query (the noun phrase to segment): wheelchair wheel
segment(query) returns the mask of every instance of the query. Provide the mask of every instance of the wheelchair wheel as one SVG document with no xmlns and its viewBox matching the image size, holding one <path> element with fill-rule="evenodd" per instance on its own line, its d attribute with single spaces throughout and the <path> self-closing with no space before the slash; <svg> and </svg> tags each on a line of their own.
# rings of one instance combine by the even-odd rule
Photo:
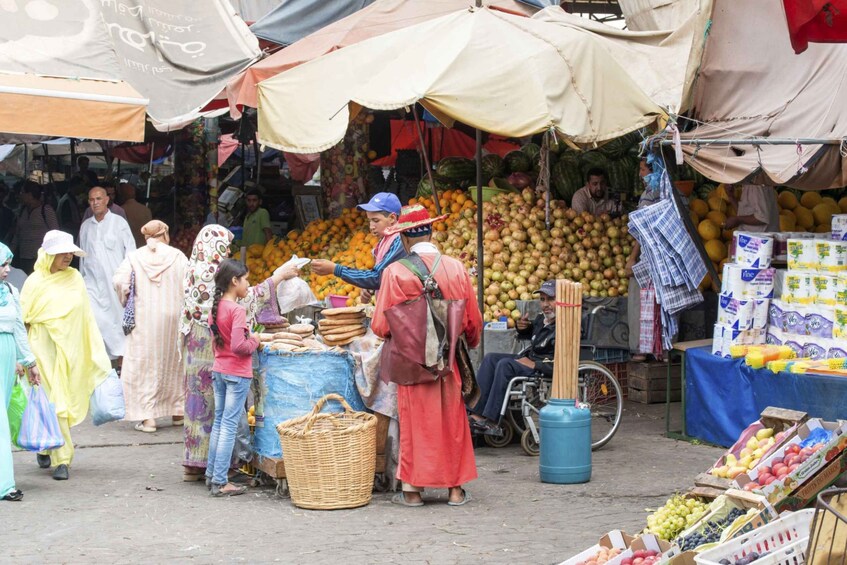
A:
<svg viewBox="0 0 847 565">
<path fill-rule="evenodd" d="M 619 428 L 623 409 L 623 395 L 620 385 L 612 373 L 602 364 L 590 361 L 583 361 L 579 363 L 578 372 L 579 401 L 590 409 L 591 417 L 592 450 L 599 449 L 609 442 Z"/>
<path fill-rule="evenodd" d="M 495 448 L 500 448 L 508 446 L 512 441 L 514 437 L 514 431 L 507 419 L 501 419 L 500 428 L 503 433 L 499 436 L 485 435 L 484 438 L 485 443 L 490 447 Z"/>
<path fill-rule="evenodd" d="M 532 434 L 532 431 L 528 429 L 525 429 L 521 436 L 521 446 L 527 455 L 532 456 L 539 456 L 540 450 L 538 441 L 536 441 Z"/>
</svg>

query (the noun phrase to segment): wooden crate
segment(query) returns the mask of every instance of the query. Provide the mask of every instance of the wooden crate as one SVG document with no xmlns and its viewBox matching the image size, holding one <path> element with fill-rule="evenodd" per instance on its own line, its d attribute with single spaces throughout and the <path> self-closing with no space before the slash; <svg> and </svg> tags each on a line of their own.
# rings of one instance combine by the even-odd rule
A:
<svg viewBox="0 0 847 565">
<path fill-rule="evenodd" d="M 656 362 L 650 363 L 629 363 L 627 379 L 628 383 L 628 398 L 633 401 L 646 404 L 663 402 L 667 400 L 668 378 L 668 368 L 665 362 Z M 681 400 L 681 364 L 672 364 L 671 368 L 670 389 L 670 401 L 675 402 Z"/>
</svg>

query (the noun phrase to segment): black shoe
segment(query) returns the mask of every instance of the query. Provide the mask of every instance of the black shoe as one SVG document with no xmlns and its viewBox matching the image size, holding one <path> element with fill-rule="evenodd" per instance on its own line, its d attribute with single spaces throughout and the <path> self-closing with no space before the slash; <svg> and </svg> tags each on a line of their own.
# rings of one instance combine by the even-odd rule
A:
<svg viewBox="0 0 847 565">
<path fill-rule="evenodd" d="M 48 469 L 51 465 L 50 455 L 48 455 L 38 453 L 37 456 L 37 462 L 39 467 L 43 469 Z"/>
<path fill-rule="evenodd" d="M 53 473 L 52 478 L 55 480 L 68 480 L 69 476 L 69 470 L 67 464 L 62 464 L 57 466 Z"/>
<path fill-rule="evenodd" d="M 23 492 L 18 489 L 16 489 L 3 496 L 1 500 L 6 501 L 10 501 L 14 502 L 21 501 L 23 497 Z"/>
</svg>

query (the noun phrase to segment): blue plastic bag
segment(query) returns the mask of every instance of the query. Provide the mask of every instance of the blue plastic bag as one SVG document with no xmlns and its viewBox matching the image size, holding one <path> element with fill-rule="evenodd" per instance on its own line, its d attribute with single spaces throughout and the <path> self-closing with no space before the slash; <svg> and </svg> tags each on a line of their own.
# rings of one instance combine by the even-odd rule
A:
<svg viewBox="0 0 847 565">
<path fill-rule="evenodd" d="M 33 386 L 29 392 L 28 402 L 24 412 L 18 437 L 18 444 L 21 448 L 31 451 L 39 452 L 58 448 L 64 445 L 64 441 L 53 404 L 49 402 L 46 395 L 40 386 Z"/>
<path fill-rule="evenodd" d="M 90 411 L 94 425 L 98 426 L 109 422 L 123 419 L 125 416 L 125 404 L 122 385 L 114 369 L 101 384 L 96 387 L 90 398 Z"/>
</svg>

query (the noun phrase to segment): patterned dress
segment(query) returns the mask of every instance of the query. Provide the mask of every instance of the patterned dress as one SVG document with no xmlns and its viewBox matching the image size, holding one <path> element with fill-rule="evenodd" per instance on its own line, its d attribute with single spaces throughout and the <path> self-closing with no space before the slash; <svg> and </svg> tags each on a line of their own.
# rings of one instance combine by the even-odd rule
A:
<svg viewBox="0 0 847 565">
<path fill-rule="evenodd" d="M 180 329 L 182 336 L 185 398 L 184 421 L 184 450 L 183 466 L 201 470 L 205 469 L 208 456 L 209 441 L 214 418 L 214 395 L 211 372 L 214 361 L 214 352 L 212 335 L 207 321 L 211 310 L 214 287 L 214 277 L 222 260 L 229 256 L 229 246 L 233 238 L 232 232 L 221 226 L 215 224 L 203 227 L 195 240 L 184 281 L 184 301 Z M 269 279 L 259 285 L 250 288 L 247 297 L 240 302 L 247 309 L 248 324 L 252 325 L 256 315 L 275 290 L 273 280 Z M 237 460 L 233 460 L 233 467 L 237 466 Z"/>
</svg>

